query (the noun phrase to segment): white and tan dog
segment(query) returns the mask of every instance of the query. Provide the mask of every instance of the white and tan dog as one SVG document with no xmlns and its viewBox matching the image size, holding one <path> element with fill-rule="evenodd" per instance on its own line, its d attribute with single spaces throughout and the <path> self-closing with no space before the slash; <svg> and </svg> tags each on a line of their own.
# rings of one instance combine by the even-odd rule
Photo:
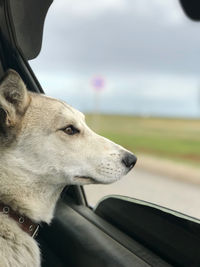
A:
<svg viewBox="0 0 200 267">
<path fill-rule="evenodd" d="M 136 161 L 136 157 L 131 153 L 107 139 L 96 134 L 86 125 L 83 114 L 61 101 L 47 97 L 43 95 L 28 92 L 21 78 L 15 71 L 9 70 L 0 85 L 0 201 L 12 208 L 16 213 L 26 216 L 35 222 L 45 222 L 50 223 L 53 216 L 55 206 L 61 192 L 66 185 L 83 185 L 91 183 L 111 183 L 118 180 L 128 172 L 134 165 Z M 19 227 L 18 223 L 6 214 L 0 212 L 0 267 L 35 267 L 40 266 L 40 255 L 38 246 L 35 240 Z"/>
</svg>

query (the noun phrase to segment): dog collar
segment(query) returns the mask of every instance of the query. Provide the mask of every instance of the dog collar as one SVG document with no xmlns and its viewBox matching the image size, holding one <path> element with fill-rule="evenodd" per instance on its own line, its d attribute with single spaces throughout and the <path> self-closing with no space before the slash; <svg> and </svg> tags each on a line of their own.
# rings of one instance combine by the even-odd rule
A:
<svg viewBox="0 0 200 267">
<path fill-rule="evenodd" d="M 11 207 L 3 203 L 0 203 L 0 212 L 2 212 L 4 214 L 9 216 L 10 217 L 15 220 L 22 230 L 29 234 L 30 236 L 34 238 L 37 234 L 39 230 L 39 224 L 33 223 L 30 219 L 25 216 L 20 215 L 13 211 Z"/>
</svg>

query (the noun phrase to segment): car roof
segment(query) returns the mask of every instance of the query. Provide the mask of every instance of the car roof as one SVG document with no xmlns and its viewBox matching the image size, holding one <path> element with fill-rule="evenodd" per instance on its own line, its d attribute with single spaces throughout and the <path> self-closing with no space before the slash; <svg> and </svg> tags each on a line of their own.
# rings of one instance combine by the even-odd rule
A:
<svg viewBox="0 0 200 267">
<path fill-rule="evenodd" d="M 22 0 L 18 1 L 14 0 L 0 0 L 0 6 L 4 6 L 4 9 L 0 12 L 4 12 L 7 22 L 3 24 L 1 22 L 1 28 L 2 34 L 6 37 L 9 42 L 15 42 L 18 47 L 23 53 L 24 57 L 28 60 L 35 58 L 39 53 L 41 49 L 43 30 L 44 23 L 47 12 L 53 0 Z M 9 37 L 8 34 L 9 31 Z"/>
<path fill-rule="evenodd" d="M 22 0 L 18 1 L 14 0 L 0 0 L 0 78 L 2 78 L 5 74 L 8 69 L 13 69 L 17 71 L 21 76 L 30 91 L 38 92 L 43 93 L 43 90 L 41 86 L 28 63 L 28 60 L 35 58 L 39 53 L 41 49 L 44 23 L 47 12 L 53 0 Z"/>
</svg>

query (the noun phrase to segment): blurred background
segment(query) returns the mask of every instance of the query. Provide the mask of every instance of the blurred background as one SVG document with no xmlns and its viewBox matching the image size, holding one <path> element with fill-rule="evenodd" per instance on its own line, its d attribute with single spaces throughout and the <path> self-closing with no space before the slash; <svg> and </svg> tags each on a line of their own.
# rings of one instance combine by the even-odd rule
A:
<svg viewBox="0 0 200 267">
<path fill-rule="evenodd" d="M 131 173 L 120 181 L 111 185 L 93 185 L 85 186 L 86 195 L 89 203 L 92 207 L 104 196 L 114 194 L 138 198 L 164 206 L 200 218 L 200 79 L 200 23 L 194 22 L 188 19 L 183 12 L 178 0 L 56 0 L 51 7 L 45 24 L 43 48 L 39 57 L 30 63 L 47 95 L 61 99 L 85 113 L 88 125 L 98 133 L 107 137 L 127 148 L 137 155 L 138 163 Z"/>
</svg>

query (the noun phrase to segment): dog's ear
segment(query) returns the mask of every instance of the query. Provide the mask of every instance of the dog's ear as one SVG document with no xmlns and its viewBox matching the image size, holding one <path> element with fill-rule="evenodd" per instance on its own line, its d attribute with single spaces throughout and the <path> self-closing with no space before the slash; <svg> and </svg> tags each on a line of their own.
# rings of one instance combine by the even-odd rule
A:
<svg viewBox="0 0 200 267">
<path fill-rule="evenodd" d="M 8 70 L 5 76 L 0 83 L 0 128 L 11 127 L 15 125 L 20 117 L 25 113 L 27 107 L 29 102 L 29 98 L 27 90 L 25 85 L 18 73 L 13 70 L 9 69 L 11 70 Z"/>
</svg>

